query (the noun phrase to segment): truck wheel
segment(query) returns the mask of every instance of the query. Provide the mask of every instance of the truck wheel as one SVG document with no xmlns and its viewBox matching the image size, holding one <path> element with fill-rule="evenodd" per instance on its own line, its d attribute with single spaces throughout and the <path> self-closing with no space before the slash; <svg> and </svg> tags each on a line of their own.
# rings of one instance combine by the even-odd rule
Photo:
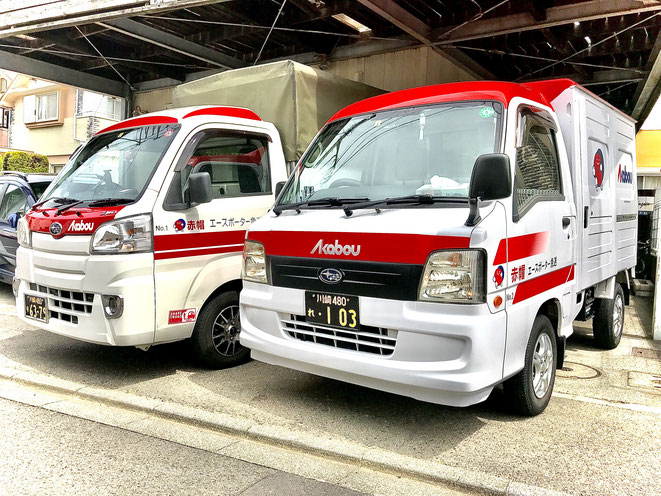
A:
<svg viewBox="0 0 661 496">
<path fill-rule="evenodd" d="M 207 367 L 217 369 L 226 368 L 241 364 L 249 360 L 250 350 L 242 346 L 239 341 L 240 326 L 239 307 L 239 296 L 237 292 L 231 291 L 216 296 L 205 305 L 198 316 L 192 336 L 192 345 L 194 353 L 201 364 Z"/>
<path fill-rule="evenodd" d="M 557 348 L 553 326 L 547 317 L 540 315 L 535 319 L 526 349 L 524 369 L 503 384 L 506 397 L 510 402 L 513 410 L 522 415 L 531 416 L 540 414 L 548 405 L 553 389 L 555 377 Z"/>
<path fill-rule="evenodd" d="M 620 284 L 615 283 L 614 299 L 600 299 L 593 320 L 593 333 L 596 344 L 603 349 L 609 350 L 617 347 L 621 339 L 623 330 L 625 305 L 624 302 L 624 293 Z"/>
</svg>

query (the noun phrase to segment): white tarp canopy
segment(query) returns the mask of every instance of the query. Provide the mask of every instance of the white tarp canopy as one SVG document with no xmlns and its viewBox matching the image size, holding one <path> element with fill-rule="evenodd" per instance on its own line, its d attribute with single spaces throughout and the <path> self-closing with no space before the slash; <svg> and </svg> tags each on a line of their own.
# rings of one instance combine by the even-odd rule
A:
<svg viewBox="0 0 661 496">
<path fill-rule="evenodd" d="M 291 61 L 281 61 L 267 64 L 227 71 L 177 86 L 173 93 L 173 107 L 200 105 L 229 105 L 249 108 L 254 111 L 264 120 L 274 123 L 281 135 L 285 157 L 288 162 L 297 161 L 322 125 L 336 112 L 347 105 L 369 97 L 384 93 L 382 90 Z"/>
</svg>

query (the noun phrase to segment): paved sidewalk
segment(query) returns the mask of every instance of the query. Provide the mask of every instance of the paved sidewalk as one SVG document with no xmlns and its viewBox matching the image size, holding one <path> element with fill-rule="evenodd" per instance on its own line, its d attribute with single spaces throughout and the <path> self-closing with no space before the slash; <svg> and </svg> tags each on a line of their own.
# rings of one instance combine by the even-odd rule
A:
<svg viewBox="0 0 661 496">
<path fill-rule="evenodd" d="M 70 387 L 79 393 L 123 401 L 128 399 L 162 414 L 180 414 L 225 430 L 232 428 L 246 436 L 284 446 L 393 471 L 398 469 L 430 478 L 451 479 L 465 487 L 489 489 L 494 494 L 535 492 L 534 486 L 575 494 L 596 495 L 615 494 L 638 495 L 661 494 L 658 454 L 661 450 L 661 393 L 657 387 L 647 387 L 643 378 L 661 374 L 661 360 L 632 355 L 632 348 L 659 349 L 659 345 L 645 338 L 648 299 L 634 299 L 634 305 L 627 308 L 625 335 L 618 350 L 606 351 L 595 349 L 583 325 L 576 325 L 577 334 L 568 341 L 567 371 L 559 371 L 555 395 L 545 414 L 529 419 L 510 415 L 499 390 L 485 403 L 464 409 L 438 406 L 255 362 L 225 371 L 201 371 L 190 360 L 184 343 L 154 347 L 145 353 L 138 350 L 102 347 L 74 341 L 31 328 L 12 316 L 11 293 L 0 293 L 0 370 L 19 379 L 50 377 L 70 381 L 58 385 Z M 26 370 L 30 375 L 15 375 Z"/>
</svg>

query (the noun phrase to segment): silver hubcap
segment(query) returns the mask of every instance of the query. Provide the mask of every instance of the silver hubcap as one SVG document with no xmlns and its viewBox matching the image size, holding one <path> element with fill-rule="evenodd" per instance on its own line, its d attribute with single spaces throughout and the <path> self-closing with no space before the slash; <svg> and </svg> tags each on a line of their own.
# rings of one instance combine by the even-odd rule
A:
<svg viewBox="0 0 661 496">
<path fill-rule="evenodd" d="M 613 334 L 616 339 L 621 335 L 623 328 L 624 307 L 623 298 L 618 294 L 615 298 L 613 309 Z"/>
<path fill-rule="evenodd" d="M 542 332 L 538 337 L 535 345 L 533 359 L 533 378 L 532 380 L 534 392 L 537 398 L 542 398 L 547 392 L 550 386 L 554 365 L 552 344 L 548 335 Z"/>
<path fill-rule="evenodd" d="M 224 308 L 219 313 L 214 322 L 212 332 L 212 338 L 215 349 L 223 356 L 231 356 L 235 355 L 243 349 L 242 345 L 239 342 L 240 327 L 239 308 L 236 304 Z"/>
</svg>

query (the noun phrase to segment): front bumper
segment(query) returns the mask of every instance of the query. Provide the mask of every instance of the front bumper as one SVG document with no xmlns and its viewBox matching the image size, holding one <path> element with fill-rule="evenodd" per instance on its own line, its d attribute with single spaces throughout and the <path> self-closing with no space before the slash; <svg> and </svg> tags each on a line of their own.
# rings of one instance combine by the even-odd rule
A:
<svg viewBox="0 0 661 496">
<path fill-rule="evenodd" d="M 96 255 L 51 253 L 32 249 L 18 248 L 16 277 L 18 291 L 16 302 L 17 315 L 24 321 L 32 325 L 51 332 L 80 340 L 99 344 L 122 346 L 146 346 L 154 343 L 154 298 L 153 253 L 143 253 L 120 255 Z M 41 296 L 47 299 L 49 318 L 47 323 L 25 317 L 25 295 Z M 108 319 L 104 312 L 101 299 L 102 294 L 120 295 L 124 301 L 123 313 L 119 319 Z"/>
<path fill-rule="evenodd" d="M 490 313 L 486 305 L 448 305 L 435 303 L 389 300 L 367 297 L 360 297 L 360 325 L 388 330 L 389 335 L 396 337 L 393 351 L 389 354 L 350 350 L 334 346 L 301 340 L 289 331 L 288 322 L 305 314 L 305 292 L 301 290 L 244 282 L 240 305 L 242 329 L 240 339 L 242 344 L 250 348 L 252 357 L 265 362 L 435 403 L 453 406 L 467 406 L 485 400 L 496 384 L 502 381 L 506 331 L 506 312 Z"/>
</svg>

